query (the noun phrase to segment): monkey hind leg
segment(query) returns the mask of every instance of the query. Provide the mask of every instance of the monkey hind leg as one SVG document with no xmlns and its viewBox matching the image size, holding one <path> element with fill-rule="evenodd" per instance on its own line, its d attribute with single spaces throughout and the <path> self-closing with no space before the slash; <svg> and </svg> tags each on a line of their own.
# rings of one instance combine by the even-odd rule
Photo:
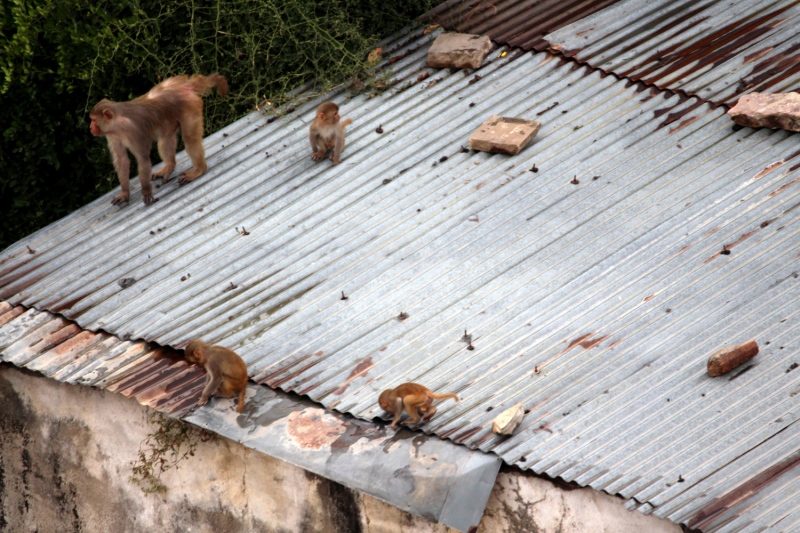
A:
<svg viewBox="0 0 800 533">
<path fill-rule="evenodd" d="M 199 118 L 185 124 L 181 123 L 182 136 L 188 154 L 194 166 L 193 169 L 183 172 L 179 181 L 180 184 L 185 184 L 195 179 L 201 175 L 206 171 L 207 167 L 202 141 L 203 128 L 202 115 Z"/>
<path fill-rule="evenodd" d="M 177 132 L 175 131 L 166 135 L 158 140 L 158 151 L 165 165 L 162 169 L 152 174 L 153 179 L 161 178 L 163 183 L 167 182 L 176 165 L 175 154 L 177 146 Z"/>
<path fill-rule="evenodd" d="M 410 418 L 403 423 L 410 425 L 416 424 L 421 421 L 422 416 L 417 408 L 418 407 L 417 403 L 412 396 L 407 396 L 403 401 L 406 412 L 409 414 Z"/>
</svg>

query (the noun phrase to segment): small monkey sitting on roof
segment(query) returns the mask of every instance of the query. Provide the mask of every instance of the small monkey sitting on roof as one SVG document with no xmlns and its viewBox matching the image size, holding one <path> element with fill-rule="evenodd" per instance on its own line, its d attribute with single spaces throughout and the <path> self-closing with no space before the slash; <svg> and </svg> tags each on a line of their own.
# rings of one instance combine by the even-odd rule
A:
<svg viewBox="0 0 800 533">
<path fill-rule="evenodd" d="M 220 397 L 233 398 L 238 394 L 238 401 L 237 412 L 242 412 L 244 407 L 244 398 L 248 378 L 247 367 L 241 357 L 231 350 L 220 346 L 211 346 L 200 340 L 193 340 L 185 349 L 185 356 L 187 360 L 204 366 L 206 371 L 206 379 L 205 386 L 197 405 L 201 406 L 207 403 L 211 395 L 215 394 Z"/>
<path fill-rule="evenodd" d="M 344 128 L 351 123 L 352 119 L 346 119 L 340 123 L 339 109 L 338 105 L 332 102 L 326 102 L 317 107 L 316 116 L 309 129 L 309 138 L 313 152 L 311 160 L 318 161 L 322 159 L 329 148 L 333 148 L 333 153 L 328 157 L 335 165 L 341 162 L 341 154 L 345 146 Z"/>
</svg>

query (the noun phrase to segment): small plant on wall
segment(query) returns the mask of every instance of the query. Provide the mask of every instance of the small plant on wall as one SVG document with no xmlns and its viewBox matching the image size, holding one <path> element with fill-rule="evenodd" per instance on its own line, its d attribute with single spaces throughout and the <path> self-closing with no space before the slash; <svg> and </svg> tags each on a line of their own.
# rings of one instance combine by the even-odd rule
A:
<svg viewBox="0 0 800 533">
<path fill-rule="evenodd" d="M 161 475 L 168 470 L 173 468 L 177 469 L 180 462 L 194 455 L 195 450 L 198 444 L 215 440 L 216 434 L 187 424 L 179 420 L 171 418 L 159 412 L 148 413 L 148 422 L 155 427 L 155 431 L 147 435 L 140 445 L 137 459 L 131 462 L 131 475 L 128 480 L 140 486 L 141 490 L 147 494 L 158 493 L 162 494 L 166 493 L 167 488 L 160 480 Z"/>
</svg>

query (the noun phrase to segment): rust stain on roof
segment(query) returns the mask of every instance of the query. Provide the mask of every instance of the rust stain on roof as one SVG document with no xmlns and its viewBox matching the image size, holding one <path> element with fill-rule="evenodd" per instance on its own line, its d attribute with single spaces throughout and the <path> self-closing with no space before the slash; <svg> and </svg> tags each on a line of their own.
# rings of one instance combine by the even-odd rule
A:
<svg viewBox="0 0 800 533">
<path fill-rule="evenodd" d="M 756 61 L 766 55 L 771 51 L 772 51 L 774 47 L 770 46 L 768 47 L 748 55 L 744 57 L 743 64 L 748 64 Z"/>
<path fill-rule="evenodd" d="M 707 530 L 727 519 L 745 512 L 749 506 L 748 500 L 758 495 L 760 491 L 767 487 L 788 472 L 800 465 L 800 452 L 796 452 L 785 459 L 773 465 L 698 511 L 688 523 L 689 527 Z"/>
<path fill-rule="evenodd" d="M 0 322 L 0 326 L 1 326 L 11 321 L 25 312 L 25 309 L 20 306 L 12 306 L 6 302 L 0 302 Z"/>
<path fill-rule="evenodd" d="M 737 240 L 732 243 L 724 245 L 724 250 L 729 250 L 740 243 L 753 235 L 762 229 L 759 227 L 752 231 L 741 235 Z M 705 260 L 703 264 L 706 264 L 712 261 L 717 257 L 721 255 L 721 252 L 717 252 L 717 253 Z"/>
<path fill-rule="evenodd" d="M 344 393 L 352 381 L 357 378 L 366 375 L 369 370 L 374 366 L 371 356 L 366 358 L 357 365 L 342 385 L 339 386 L 334 392 L 334 394 L 340 395 Z"/>
<path fill-rule="evenodd" d="M 753 181 L 759 179 L 767 174 L 773 170 L 783 165 L 786 161 L 777 161 L 772 163 L 766 167 L 761 171 L 753 177 Z"/>
<path fill-rule="evenodd" d="M 670 134 L 672 134 L 682 129 L 695 121 L 699 119 L 699 117 L 690 117 L 690 118 L 683 120 L 678 126 L 674 128 L 670 128 L 669 133 Z"/>
<path fill-rule="evenodd" d="M 567 348 L 558 354 L 560 355 L 565 353 L 577 345 L 582 347 L 587 350 L 593 348 L 597 346 L 603 341 L 609 337 L 608 335 L 600 337 L 594 339 L 590 338 L 596 333 L 592 332 L 575 339 L 571 341 Z"/>
<path fill-rule="evenodd" d="M 797 182 L 800 181 L 800 177 L 799 177 L 797 178 L 796 178 L 790 182 L 782 186 L 768 195 L 768 197 L 772 197 L 778 194 Z"/>
<path fill-rule="evenodd" d="M 473 428 L 456 435 L 452 438 L 453 442 L 459 443 L 464 441 L 470 438 L 480 431 L 481 431 L 482 427 L 478 426 L 478 427 Z"/>
</svg>

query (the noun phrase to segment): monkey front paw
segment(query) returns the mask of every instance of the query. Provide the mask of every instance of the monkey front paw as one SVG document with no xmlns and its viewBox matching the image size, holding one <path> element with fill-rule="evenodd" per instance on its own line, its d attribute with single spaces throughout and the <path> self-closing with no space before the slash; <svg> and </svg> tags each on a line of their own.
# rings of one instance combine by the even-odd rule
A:
<svg viewBox="0 0 800 533">
<path fill-rule="evenodd" d="M 208 398 L 203 398 L 201 397 L 198 402 L 197 405 L 198 407 L 204 405 L 208 402 Z"/>
<path fill-rule="evenodd" d="M 112 199 L 112 205 L 119 205 L 123 203 L 128 202 L 129 198 L 129 193 L 127 192 L 121 192 L 121 193 Z"/>
<path fill-rule="evenodd" d="M 325 155 L 325 151 L 319 151 L 321 152 L 316 152 L 313 154 L 312 155 L 312 160 L 317 161 L 319 161 L 323 159 Z"/>
</svg>

